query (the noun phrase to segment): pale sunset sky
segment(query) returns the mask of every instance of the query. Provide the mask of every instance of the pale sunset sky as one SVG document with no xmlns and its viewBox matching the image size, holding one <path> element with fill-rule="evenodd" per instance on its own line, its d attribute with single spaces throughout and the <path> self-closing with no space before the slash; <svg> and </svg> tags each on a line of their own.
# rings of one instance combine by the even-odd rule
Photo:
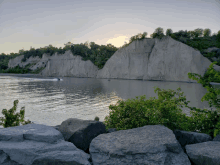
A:
<svg viewBox="0 0 220 165">
<path fill-rule="evenodd" d="M 65 43 L 70 42 L 76 44 L 85 43 L 86 41 L 93 42 L 99 45 L 106 45 L 110 43 L 118 48 L 123 45 L 125 41 L 128 42 L 130 37 L 144 32 L 148 33 L 147 38 L 159 27 L 163 28 L 165 34 L 167 29 L 171 28 L 175 32 L 182 30 L 192 31 L 198 28 L 210 28 L 211 34 L 216 33 L 220 30 L 220 0 L 135 0 L 62 0 L 0 0 L 0 54 L 4 53 L 8 54 L 12 52 L 17 53 L 20 49 L 30 50 L 31 45 L 34 49 L 51 45 L 63 48 Z"/>
</svg>

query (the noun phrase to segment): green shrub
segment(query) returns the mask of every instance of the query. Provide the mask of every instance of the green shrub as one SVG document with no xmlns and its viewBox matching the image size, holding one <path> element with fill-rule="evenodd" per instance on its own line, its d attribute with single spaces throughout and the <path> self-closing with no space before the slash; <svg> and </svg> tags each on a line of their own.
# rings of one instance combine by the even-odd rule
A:
<svg viewBox="0 0 220 165">
<path fill-rule="evenodd" d="M 25 107 L 22 107 L 20 111 L 20 115 L 19 113 L 14 114 L 17 108 L 17 105 L 19 101 L 15 99 L 13 107 L 9 110 L 5 109 L 2 110 L 2 114 L 5 115 L 5 120 L 3 117 L 1 120 L 0 125 L 3 125 L 4 128 L 18 126 L 20 125 L 20 122 L 22 122 L 21 124 L 25 125 L 31 123 L 31 121 L 27 120 L 29 121 L 24 121 Z"/>
<path fill-rule="evenodd" d="M 99 121 L 99 117 L 96 116 L 94 120 L 97 121 Z"/>
<path fill-rule="evenodd" d="M 213 137 L 212 131 L 207 129 L 213 126 L 214 115 L 218 115 L 212 112 L 207 118 L 206 115 L 194 112 L 192 117 L 189 117 L 182 113 L 182 111 L 179 106 L 183 107 L 184 103 L 188 108 L 187 104 L 190 102 L 188 100 L 187 102 L 185 97 L 179 97 L 183 95 L 183 93 L 178 93 L 179 98 L 171 98 L 177 93 L 172 90 L 167 91 L 165 90 L 161 91 L 160 88 L 156 88 L 154 91 L 158 91 L 158 99 L 152 98 L 152 96 L 149 100 L 145 100 L 145 95 L 135 99 L 129 99 L 125 101 L 119 100 L 116 105 L 110 105 L 108 109 L 111 109 L 110 115 L 105 117 L 104 123 L 106 126 L 106 131 L 110 128 L 115 128 L 118 130 L 123 130 L 135 128 L 140 127 L 147 125 L 155 125 L 159 124 L 167 127 L 172 130 L 176 129 L 188 131 L 194 131 L 199 130 L 199 132 L 206 133 Z M 220 121 L 220 117 L 216 120 Z M 177 90 L 181 90 L 179 87 Z M 192 110 L 190 113 L 192 114 Z"/>
</svg>

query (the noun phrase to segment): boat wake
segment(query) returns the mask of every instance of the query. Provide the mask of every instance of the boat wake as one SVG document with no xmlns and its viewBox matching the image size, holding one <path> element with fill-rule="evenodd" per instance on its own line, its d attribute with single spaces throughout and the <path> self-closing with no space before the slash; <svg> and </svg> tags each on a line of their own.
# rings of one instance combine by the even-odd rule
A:
<svg viewBox="0 0 220 165">
<path fill-rule="evenodd" d="M 24 78 L 24 79 L 32 81 L 63 81 L 63 79 L 61 78 L 45 79 L 41 78 Z"/>
</svg>

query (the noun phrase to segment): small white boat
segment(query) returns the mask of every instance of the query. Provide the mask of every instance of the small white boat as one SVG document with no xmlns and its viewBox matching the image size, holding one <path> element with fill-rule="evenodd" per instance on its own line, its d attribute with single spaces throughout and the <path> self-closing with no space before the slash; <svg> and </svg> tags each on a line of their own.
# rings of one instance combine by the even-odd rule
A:
<svg viewBox="0 0 220 165">
<path fill-rule="evenodd" d="M 63 79 L 61 78 L 56 78 L 58 82 L 59 81 L 63 81 Z"/>
</svg>

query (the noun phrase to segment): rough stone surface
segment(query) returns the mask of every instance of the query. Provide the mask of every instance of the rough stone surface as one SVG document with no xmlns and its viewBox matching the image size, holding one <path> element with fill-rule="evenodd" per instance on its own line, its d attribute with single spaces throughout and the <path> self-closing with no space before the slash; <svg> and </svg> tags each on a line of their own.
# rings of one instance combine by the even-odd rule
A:
<svg viewBox="0 0 220 165">
<path fill-rule="evenodd" d="M 161 39 L 145 39 L 140 41 L 136 41 L 132 42 L 129 46 L 117 51 L 106 63 L 102 70 L 98 71 L 97 78 L 112 78 L 133 79 L 154 80 L 175 81 L 198 82 L 195 80 L 189 79 L 187 74 L 191 72 L 203 75 L 208 68 L 211 63 L 208 59 L 201 55 L 200 51 L 196 50 L 193 48 L 185 44 L 175 40 L 168 36 Z M 220 66 L 214 65 L 213 69 L 220 71 Z"/>
<path fill-rule="evenodd" d="M 205 50 L 203 51 L 207 53 L 210 52 L 215 52 L 219 50 L 219 48 L 215 47 L 211 47 Z"/>
<path fill-rule="evenodd" d="M 16 67 L 18 64 L 20 67 L 21 63 L 22 58 L 23 60 L 24 55 L 20 55 L 22 56 L 19 56 L 13 59 L 9 60 L 8 67 L 11 68 Z"/>
<path fill-rule="evenodd" d="M 45 76 L 64 76 L 83 77 L 96 77 L 97 71 L 98 71 L 98 67 L 93 64 L 90 60 L 84 61 L 83 62 L 82 57 L 78 56 L 73 56 L 72 52 L 69 50 L 70 51 L 66 51 L 63 55 L 58 55 L 57 53 L 49 58 L 45 69 L 42 71 L 42 75 Z"/>
<path fill-rule="evenodd" d="M 74 164 L 81 165 L 101 165 L 105 164 L 114 165 L 127 165 L 140 164 L 147 165 L 151 164 L 158 165 L 213 165 L 220 165 L 220 135 L 217 135 L 213 140 L 209 135 L 202 133 L 192 132 L 177 130 L 173 131 L 162 125 L 148 125 L 141 127 L 125 130 L 117 130 L 114 128 L 107 131 L 106 130 L 102 122 L 90 120 L 83 120 L 71 118 L 66 120 L 60 125 L 51 127 L 39 124 L 30 124 L 22 126 L 0 129 L 0 164 L 5 165 L 32 165 L 30 164 L 39 165 L 61 164 L 70 165 Z M 70 139 L 77 137 L 79 141 L 77 143 L 84 143 L 89 144 L 89 150 L 85 152 L 77 147 Z M 62 133 L 58 130 L 65 130 L 65 127 L 67 131 Z"/>
<path fill-rule="evenodd" d="M 0 130 L 0 165 L 16 164 L 23 165 L 39 164 L 51 164 L 51 162 L 56 162 L 56 164 L 66 163 L 66 165 L 76 164 L 85 165 L 90 165 L 88 160 L 90 156 L 81 150 L 75 147 L 72 143 L 65 141 L 62 134 L 58 131 L 52 127 L 39 124 L 26 124 L 28 125 L 5 128 Z"/>
<path fill-rule="evenodd" d="M 90 153 L 92 158 L 93 164 L 99 165 L 104 164 L 119 164 L 123 165 L 132 164 L 153 164 L 157 165 L 162 164 L 190 165 L 190 162 L 187 156 L 183 151 L 179 143 L 175 138 L 175 136 L 172 131 L 164 126 L 160 125 L 150 125 L 142 127 L 126 130 L 122 130 L 115 132 L 107 134 L 103 134 L 93 139 L 90 145 Z"/>
<path fill-rule="evenodd" d="M 25 60 L 27 61 L 23 62 L 21 60 L 23 59 L 24 55 L 20 55 L 22 56 L 19 56 L 15 58 L 10 60 L 8 64 L 8 67 L 11 68 L 12 68 L 18 65 L 21 67 L 24 67 L 29 64 L 32 64 L 31 68 L 30 66 L 29 69 L 34 70 L 35 70 L 41 67 L 45 67 L 46 65 L 47 60 L 48 62 L 48 57 L 47 59 L 43 58 L 39 58 L 38 56 L 36 57 L 32 57 L 32 56 L 29 58 Z M 45 54 L 42 56 L 47 57 L 47 55 Z"/>
<path fill-rule="evenodd" d="M 100 134 L 105 133 L 106 133 L 105 129 L 105 125 L 102 122 L 90 120 L 82 120 L 74 118 L 70 118 L 61 123 L 61 125 L 58 130 L 63 134 L 65 140 L 73 143 L 78 148 L 88 152 L 89 146 L 93 138 L 94 138 Z"/>
</svg>

